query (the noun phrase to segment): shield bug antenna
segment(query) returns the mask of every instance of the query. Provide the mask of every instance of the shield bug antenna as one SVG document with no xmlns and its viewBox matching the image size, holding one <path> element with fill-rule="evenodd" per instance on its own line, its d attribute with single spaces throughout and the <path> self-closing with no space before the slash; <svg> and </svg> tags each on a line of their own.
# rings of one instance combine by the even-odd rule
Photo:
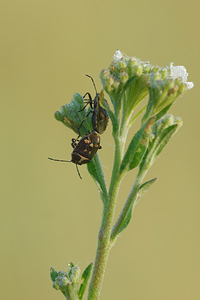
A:
<svg viewBox="0 0 200 300">
<path fill-rule="evenodd" d="M 65 162 L 73 162 L 76 166 L 79 177 L 82 179 L 77 165 L 79 165 L 86 164 L 90 162 L 98 150 L 101 149 L 100 142 L 100 138 L 99 134 L 95 131 L 90 132 L 86 135 L 79 141 L 72 139 L 72 147 L 74 148 L 71 155 L 71 161 L 50 158 L 47 158 L 54 161 Z"/>
<path fill-rule="evenodd" d="M 84 98 L 88 95 L 89 98 L 87 102 L 87 99 L 86 102 L 85 100 L 86 104 L 79 112 L 85 109 L 88 104 L 90 104 L 90 106 L 93 110 L 93 106 L 92 104 L 94 100 L 95 102 L 95 99 L 93 100 L 90 93 L 88 92 L 82 97 Z M 97 96 L 97 94 L 98 94 L 96 86 L 94 80 L 90 75 L 86 74 L 85 75 L 91 79 Z"/>
<path fill-rule="evenodd" d="M 107 102 L 104 98 L 103 94 L 103 90 L 101 93 L 97 93 L 97 89 L 94 81 L 92 77 L 91 76 L 86 74 L 86 76 L 90 78 L 92 80 L 93 84 L 96 94 L 95 98 L 93 100 L 91 94 L 88 92 L 83 96 L 84 100 L 87 95 L 89 99 L 85 100 L 85 105 L 79 112 L 83 110 L 89 105 L 90 105 L 91 110 L 87 113 L 85 117 L 81 123 L 78 128 L 79 135 L 78 138 L 80 137 L 80 129 L 82 125 L 88 116 L 92 113 L 92 122 L 93 130 L 101 134 L 106 130 L 109 118 L 108 114 L 106 109 L 103 108 L 102 103 L 103 99 L 107 104 Z"/>
<path fill-rule="evenodd" d="M 71 162 L 73 161 L 69 161 L 60 159 L 56 159 L 48 157 L 49 160 L 51 160 L 59 162 Z M 77 164 L 76 165 L 77 172 L 80 178 L 81 180 L 82 178 L 79 171 Z"/>
</svg>

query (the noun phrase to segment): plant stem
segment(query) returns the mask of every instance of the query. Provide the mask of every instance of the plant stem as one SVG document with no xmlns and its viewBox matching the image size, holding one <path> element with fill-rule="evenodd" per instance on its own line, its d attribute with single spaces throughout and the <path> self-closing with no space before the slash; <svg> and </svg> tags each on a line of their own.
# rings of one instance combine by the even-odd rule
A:
<svg viewBox="0 0 200 300">
<path fill-rule="evenodd" d="M 124 120 L 121 124 L 121 129 L 119 126 L 117 131 L 114 130 L 114 123 L 113 126 L 113 136 L 115 143 L 115 154 L 113 167 L 112 174 L 108 196 L 107 201 L 104 201 L 102 221 L 98 237 L 98 243 L 95 261 L 93 271 L 92 277 L 89 288 L 88 295 L 88 300 L 97 300 L 99 297 L 104 277 L 106 267 L 110 251 L 113 244 L 113 239 L 111 242 L 111 234 L 116 206 L 118 194 L 121 182 L 125 174 L 119 173 L 120 167 L 121 162 L 124 154 L 124 149 L 127 136 L 129 128 L 128 121 Z M 117 109 L 115 112 L 115 117 L 119 125 L 119 112 Z"/>
<path fill-rule="evenodd" d="M 98 243 L 96 257 L 94 265 L 93 273 L 89 289 L 88 296 L 88 300 L 97 300 L 99 297 L 103 281 L 106 266 L 111 248 L 112 245 L 110 239 L 112 227 L 116 205 L 117 198 L 120 185 L 122 178 L 119 174 L 119 169 L 123 153 L 123 143 L 120 142 L 120 139 L 117 134 L 114 138 L 115 140 L 115 155 L 111 181 L 110 186 L 108 197 L 107 201 L 104 202 L 103 210 L 103 214 L 101 226 L 99 232 L 98 239 Z"/>
<path fill-rule="evenodd" d="M 113 227 L 111 235 L 111 241 L 115 242 L 114 241 L 120 228 L 122 224 L 124 219 L 128 212 L 132 204 L 133 204 L 133 209 L 134 207 L 135 201 L 137 196 L 138 190 L 146 174 L 147 170 L 147 168 L 144 172 L 138 173 L 134 184 L 129 195 L 125 204 L 118 219 L 116 223 Z"/>
</svg>

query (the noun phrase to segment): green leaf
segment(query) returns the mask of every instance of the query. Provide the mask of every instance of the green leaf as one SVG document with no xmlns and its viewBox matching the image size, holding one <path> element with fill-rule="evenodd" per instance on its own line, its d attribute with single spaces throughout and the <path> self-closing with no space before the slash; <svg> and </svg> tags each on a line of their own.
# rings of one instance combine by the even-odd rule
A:
<svg viewBox="0 0 200 300">
<path fill-rule="evenodd" d="M 153 117 L 135 134 L 129 145 L 121 164 L 120 169 L 120 173 L 122 173 L 125 169 L 130 170 L 138 166 L 144 155 L 148 146 L 150 135 L 151 130 L 150 130 L 155 118 Z"/>
<path fill-rule="evenodd" d="M 92 160 L 87 165 L 88 172 L 89 172 L 96 184 L 100 192 L 102 200 L 104 201 L 104 200 L 107 196 L 107 189 L 105 181 L 104 175 L 101 164 L 98 154 L 99 153 L 96 153 Z"/>
<path fill-rule="evenodd" d="M 138 191 L 137 196 L 135 203 L 136 205 L 138 202 L 143 196 L 152 185 L 154 183 L 157 181 L 157 177 L 155 178 L 154 178 L 148 181 L 141 185 Z"/>
<path fill-rule="evenodd" d="M 106 108 L 109 115 L 110 119 L 112 123 L 113 131 L 113 133 L 116 133 L 118 131 L 119 125 L 114 113 L 112 111 L 107 104 Z"/>
<path fill-rule="evenodd" d="M 160 140 L 159 145 L 156 150 L 155 154 L 155 158 L 160 154 L 166 145 L 169 141 L 171 137 L 175 134 L 178 129 L 179 129 L 177 124 L 173 124 L 175 125 L 172 125 L 165 129 L 161 136 Z"/>
<path fill-rule="evenodd" d="M 125 217 L 121 226 L 119 229 L 115 234 L 115 236 L 116 236 L 126 228 L 130 222 L 132 217 L 133 207 L 133 203 L 134 205 L 135 198 L 134 198 Z"/>
<path fill-rule="evenodd" d="M 156 115 L 156 121 L 160 119 L 165 115 L 172 105 L 172 103 L 170 104 L 162 110 Z"/>
<path fill-rule="evenodd" d="M 134 156 L 137 151 L 139 143 L 140 140 L 144 131 L 144 127 L 142 127 L 134 136 L 131 141 L 125 154 L 120 167 L 120 173 L 122 173 L 126 167 L 127 169 L 128 167 L 128 166 L 133 160 Z"/>
<path fill-rule="evenodd" d="M 82 282 L 79 289 L 78 296 L 80 300 L 82 299 L 86 289 L 91 273 L 93 265 L 93 263 L 90 263 L 86 268 L 82 274 L 81 280 Z"/>
<path fill-rule="evenodd" d="M 157 177 L 146 182 L 140 186 L 136 195 L 133 199 L 128 211 L 122 223 L 120 228 L 119 229 L 115 234 L 115 236 L 116 236 L 126 228 L 130 222 L 132 217 L 134 207 L 146 192 L 152 185 L 155 181 L 156 183 Z"/>
<path fill-rule="evenodd" d="M 152 127 L 153 131 L 154 137 L 150 143 L 148 149 L 143 158 L 140 164 L 140 172 L 145 169 L 149 169 L 153 164 L 158 155 L 160 154 L 167 144 L 172 136 L 173 136 L 182 125 L 182 121 L 181 118 L 175 118 L 171 115 L 169 115 L 158 121 L 153 125 L 156 127 Z"/>
<path fill-rule="evenodd" d="M 52 281 L 55 281 L 57 276 L 58 276 L 58 272 L 52 267 L 50 269 L 50 274 Z"/>
</svg>

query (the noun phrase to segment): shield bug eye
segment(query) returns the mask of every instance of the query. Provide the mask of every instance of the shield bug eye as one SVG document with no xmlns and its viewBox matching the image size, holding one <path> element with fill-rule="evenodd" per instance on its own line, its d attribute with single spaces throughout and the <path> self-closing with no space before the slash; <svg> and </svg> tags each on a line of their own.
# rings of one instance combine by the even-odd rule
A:
<svg viewBox="0 0 200 300">
<path fill-rule="evenodd" d="M 91 95 L 88 91 L 83 97 L 85 100 L 85 105 L 79 112 L 83 110 L 84 110 L 89 104 L 91 109 L 87 114 L 79 126 L 78 131 L 80 137 L 80 129 L 82 125 L 88 116 L 92 113 L 92 122 L 93 130 L 101 134 L 106 130 L 109 118 L 107 111 L 103 108 L 102 103 L 103 99 L 106 103 L 108 102 L 104 99 L 103 90 L 101 93 L 97 93 L 97 91 L 95 83 L 92 77 L 91 76 L 86 74 L 87 78 L 88 77 L 92 80 L 93 84 L 96 94 L 95 98 L 93 100 Z M 85 99 L 86 96 L 88 96 L 88 99 Z"/>
</svg>

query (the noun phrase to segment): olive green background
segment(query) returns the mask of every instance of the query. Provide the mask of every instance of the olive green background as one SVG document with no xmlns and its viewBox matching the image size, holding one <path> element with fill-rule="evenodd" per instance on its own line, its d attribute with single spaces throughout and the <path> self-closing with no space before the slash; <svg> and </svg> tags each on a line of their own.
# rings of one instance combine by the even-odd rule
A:
<svg viewBox="0 0 200 300">
<path fill-rule="evenodd" d="M 87 172 L 86 166 L 81 166 L 80 170 L 83 180 L 79 179 L 74 164 L 61 164 L 47 160 L 48 156 L 69 159 L 72 150 L 70 142 L 74 134 L 54 119 L 53 113 L 71 100 L 73 93 L 78 92 L 83 95 L 87 91 L 94 92 L 91 82 L 84 74 L 88 73 L 94 77 L 98 90 L 102 89 L 98 75 L 102 68 L 107 68 L 115 51 L 119 49 L 130 56 L 136 56 L 159 66 L 168 65 L 172 61 L 177 65 L 184 65 L 189 73 L 189 81 L 195 82 L 195 87 L 178 100 L 171 110 L 174 115 L 183 117 L 184 125 L 168 145 L 147 176 L 148 180 L 158 175 L 158 181 L 144 197 L 135 210 L 131 224 L 121 235 L 111 253 L 106 272 L 101 299 L 174 300 L 200 299 L 200 254 L 199 144 L 199 77 L 200 62 L 199 31 L 199 1 L 123 1 L 115 0 L 111 1 L 23 0 L 2 0 L 0 10 L 0 19 L 1 63 L 0 67 L 1 131 L 1 186 L 0 190 L 1 196 L 1 245 L 0 249 L 1 265 L 1 281 L 0 299 L 21 299 L 64 299 L 61 293 L 54 290 L 49 277 L 49 269 L 52 264 L 57 270 L 65 270 L 71 260 L 83 270 L 95 258 L 97 235 L 101 220 L 102 206 L 97 189 Z M 110 126 L 102 136 L 102 148 L 99 152 L 108 182 L 113 160 L 113 144 Z M 129 174 L 123 183 L 119 198 L 117 214 L 122 206 L 134 181 L 135 171 Z M 131 134 L 138 128 L 133 128 Z"/>
</svg>

